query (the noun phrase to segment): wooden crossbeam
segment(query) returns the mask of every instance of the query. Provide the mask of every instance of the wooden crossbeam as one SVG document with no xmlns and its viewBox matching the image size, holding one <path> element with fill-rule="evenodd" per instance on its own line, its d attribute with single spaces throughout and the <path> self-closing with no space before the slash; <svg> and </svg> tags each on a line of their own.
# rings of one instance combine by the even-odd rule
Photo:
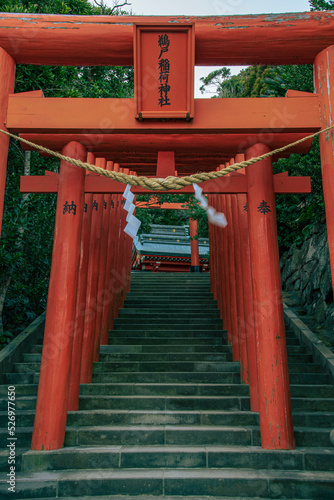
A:
<svg viewBox="0 0 334 500">
<path fill-rule="evenodd" d="M 81 134 L 88 130 L 90 134 L 138 134 L 219 134 L 254 134 L 299 133 L 310 134 L 320 129 L 319 100 L 316 94 L 305 97 L 271 98 L 209 99 L 195 99 L 195 116 L 192 121 L 174 120 L 163 121 L 155 120 L 145 120 L 141 122 L 135 119 L 136 109 L 134 99 L 101 99 L 79 98 L 61 98 L 9 97 L 6 126 L 11 132 L 58 134 Z"/>
<path fill-rule="evenodd" d="M 144 134 L 140 133 L 132 134 L 32 134 L 19 134 L 25 139 L 56 151 L 61 151 L 64 146 L 72 141 L 81 143 L 97 157 L 102 157 L 118 163 L 124 162 L 127 155 L 133 159 L 134 154 L 145 154 L 146 159 L 151 158 L 152 153 L 156 156 L 158 151 L 172 150 L 176 153 L 176 163 L 180 155 L 195 159 L 210 151 L 214 157 L 219 154 L 229 159 L 239 152 L 243 153 L 247 148 L 260 141 L 266 144 L 272 149 L 276 149 L 305 137 L 306 133 L 270 133 L 252 134 L 196 134 L 196 141 L 191 133 L 175 134 Z M 281 156 L 285 156 L 294 153 L 304 154 L 308 152 L 312 143 L 312 139 L 291 148 Z M 28 149 L 23 142 L 22 147 Z M 202 168 L 197 162 L 197 168 Z"/>
<path fill-rule="evenodd" d="M 334 12 L 316 12 L 230 16 L 184 17 L 180 16 L 151 17 L 141 16 L 73 16 L 1 13 L 0 24 L 0 46 L 5 50 L 19 63 L 57 65 L 133 65 L 133 26 L 135 22 L 161 22 L 174 24 L 195 22 L 196 42 L 196 65 L 212 65 L 289 64 L 312 64 L 316 55 L 324 49 L 333 44 Z"/>
<path fill-rule="evenodd" d="M 241 175 L 239 176 L 224 177 L 214 180 L 210 180 L 201 184 L 204 194 L 247 193 L 247 183 L 246 176 Z M 48 175 L 42 176 L 21 176 L 20 192 L 24 193 L 57 193 L 58 189 L 58 174 Z M 289 177 L 285 175 L 278 174 L 274 176 L 274 185 L 275 193 L 279 194 L 296 193 L 307 193 L 311 192 L 311 182 L 310 177 Z M 125 185 L 102 176 L 92 175 L 87 175 L 85 181 L 85 192 L 99 194 L 103 193 L 120 194 L 124 193 Z M 164 191 L 163 194 L 194 194 L 193 186 L 189 186 L 177 191 Z M 139 187 L 133 187 L 132 192 L 136 194 L 157 194 L 157 191 L 149 190 Z"/>
</svg>

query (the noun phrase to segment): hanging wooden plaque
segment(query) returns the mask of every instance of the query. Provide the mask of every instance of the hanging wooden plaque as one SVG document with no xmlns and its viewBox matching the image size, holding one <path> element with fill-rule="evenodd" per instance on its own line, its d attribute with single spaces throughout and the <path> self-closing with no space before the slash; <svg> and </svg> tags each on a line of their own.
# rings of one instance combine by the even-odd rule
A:
<svg viewBox="0 0 334 500">
<path fill-rule="evenodd" d="M 172 25 L 164 23 L 151 25 L 136 23 L 134 36 L 135 97 L 137 104 L 137 118 L 141 119 L 148 118 L 177 118 L 192 119 L 194 115 L 194 83 L 195 41 L 193 24 Z"/>
</svg>

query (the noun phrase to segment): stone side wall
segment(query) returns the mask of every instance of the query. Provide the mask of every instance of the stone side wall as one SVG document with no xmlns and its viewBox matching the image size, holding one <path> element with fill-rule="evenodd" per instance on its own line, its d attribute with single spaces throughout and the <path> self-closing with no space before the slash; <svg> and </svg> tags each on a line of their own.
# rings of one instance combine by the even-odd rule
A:
<svg viewBox="0 0 334 500">
<path fill-rule="evenodd" d="M 284 291 L 295 292 L 298 296 L 300 301 L 300 305 L 304 307 L 309 315 L 316 317 L 317 321 L 327 330 L 334 330 L 334 309 L 329 257 L 326 226 L 319 223 L 312 227 L 310 237 L 300 246 L 293 244 L 290 250 L 284 253 L 281 259 L 282 286 Z"/>
</svg>

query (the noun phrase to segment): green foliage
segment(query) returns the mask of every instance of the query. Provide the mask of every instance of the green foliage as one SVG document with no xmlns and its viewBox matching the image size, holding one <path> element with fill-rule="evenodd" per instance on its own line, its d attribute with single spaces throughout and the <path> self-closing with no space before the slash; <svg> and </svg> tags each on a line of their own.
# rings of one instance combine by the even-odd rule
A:
<svg viewBox="0 0 334 500">
<path fill-rule="evenodd" d="M 324 1 L 326 0 L 309 0 L 310 5 L 310 9 L 311 11 L 318 10 L 334 10 L 334 0 Z"/>
<path fill-rule="evenodd" d="M 233 97 L 256 97 L 261 96 L 267 91 L 267 84 L 265 78 L 269 73 L 270 67 L 264 66 L 250 66 L 240 71 L 238 75 L 231 75 L 230 69 L 224 67 L 212 72 L 206 77 L 201 78 L 203 84 L 200 89 L 202 93 L 207 92 L 216 94 L 213 96 L 222 98 Z"/>
<path fill-rule="evenodd" d="M 158 198 L 158 204 L 169 203 L 180 203 L 184 204 L 184 210 L 140 209 L 140 208 L 136 210 L 136 217 L 141 221 L 140 234 L 149 233 L 151 229 L 151 224 L 174 225 L 189 225 L 189 220 L 191 217 L 197 219 L 198 225 L 198 233 L 199 237 L 208 237 L 208 223 L 207 216 L 204 210 L 199 207 L 194 197 L 195 196 L 183 195 L 159 194 L 157 195 L 141 195 L 137 197 L 138 202 L 141 201 L 147 201 Z"/>
<path fill-rule="evenodd" d="M 306 92 L 314 92 L 313 65 L 300 65 L 286 66 L 282 66 L 275 67 L 271 67 L 263 74 L 264 82 L 264 92 L 260 95 L 274 97 L 284 97 L 288 89 L 291 89 Z"/>
<path fill-rule="evenodd" d="M 0 346 L 7 343 L 45 309 L 46 304 L 51 261 L 56 201 L 56 196 L 51 194 L 31 194 L 24 200 L 19 190 L 19 176 L 23 175 L 24 153 L 19 144 L 15 141 L 10 143 L 7 174 L 3 225 L 0 243 L 0 292 L 7 289 L 7 280 L 9 285 L 6 295 L 0 328 Z M 46 97 L 132 97 L 134 84 L 133 77 L 133 68 L 111 67 L 65 67 L 17 65 L 16 71 L 15 92 L 21 92 L 42 89 Z M 52 0 L 20 1 L 0 0 L 0 10 L 4 12 L 45 13 L 81 15 L 101 14 L 101 7 L 92 5 L 88 0 Z M 31 155 L 31 175 L 43 175 L 45 170 L 58 171 L 59 161 L 41 157 L 34 151 Z M 107 8 L 106 14 L 111 14 L 112 9 Z"/>
<path fill-rule="evenodd" d="M 290 175 L 311 176 L 312 193 L 307 195 L 298 195 L 292 194 L 276 196 L 279 246 L 281 253 L 288 249 L 293 243 L 301 244 L 309 233 L 313 224 L 320 220 L 325 220 L 325 213 L 321 174 L 321 166 L 318 140 L 315 140 L 309 154 L 305 155 L 292 154 L 289 158 L 278 160 L 274 165 L 274 173 L 288 171 Z M 202 79 L 204 84 L 200 90 L 205 91 L 214 88 L 216 93 L 215 97 L 284 97 L 288 89 L 314 93 L 313 69 L 312 65 L 295 65 L 293 66 L 251 66 L 243 70 L 237 76 L 231 76 L 230 71 L 226 68 L 212 72 L 207 77 Z M 327 2 L 313 2 L 320 9 L 320 3 L 329 3 Z"/>
</svg>

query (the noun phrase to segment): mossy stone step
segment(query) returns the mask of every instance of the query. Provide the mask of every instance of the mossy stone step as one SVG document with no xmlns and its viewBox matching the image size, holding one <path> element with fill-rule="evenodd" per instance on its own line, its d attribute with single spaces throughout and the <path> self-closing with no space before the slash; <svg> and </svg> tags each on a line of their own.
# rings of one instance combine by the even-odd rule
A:
<svg viewBox="0 0 334 500">
<path fill-rule="evenodd" d="M 1 480 L 0 486 L 3 499 L 12 498 L 36 498 L 57 496 L 61 498 L 68 496 L 94 496 L 104 495 L 107 490 L 110 495 L 146 495 L 148 500 L 150 495 L 193 496 L 203 499 L 207 496 L 211 497 L 228 496 L 235 498 L 239 496 L 244 497 L 247 491 L 247 497 L 274 498 L 284 498 L 288 499 L 305 498 L 332 500 L 334 488 L 334 472 L 286 471 L 257 471 L 245 469 L 158 469 L 117 470 L 113 469 L 109 470 L 100 469 L 76 471 L 50 471 L 35 473 L 23 473 L 17 481 L 17 494 L 8 492 L 5 480 Z"/>
<path fill-rule="evenodd" d="M 110 468 L 121 469 L 140 469 L 157 467 L 162 468 L 220 468 L 231 469 L 232 467 L 257 470 L 288 470 L 330 471 L 334 469 L 334 449 L 328 449 L 324 455 L 322 448 L 300 448 L 296 450 L 265 450 L 260 447 L 228 446 L 217 446 L 160 445 L 152 446 L 114 446 L 74 447 L 51 451 L 47 453 L 39 451 L 26 451 L 23 456 L 22 463 L 22 471 L 32 470 L 36 471 L 74 469 L 106 469 Z"/>
</svg>

